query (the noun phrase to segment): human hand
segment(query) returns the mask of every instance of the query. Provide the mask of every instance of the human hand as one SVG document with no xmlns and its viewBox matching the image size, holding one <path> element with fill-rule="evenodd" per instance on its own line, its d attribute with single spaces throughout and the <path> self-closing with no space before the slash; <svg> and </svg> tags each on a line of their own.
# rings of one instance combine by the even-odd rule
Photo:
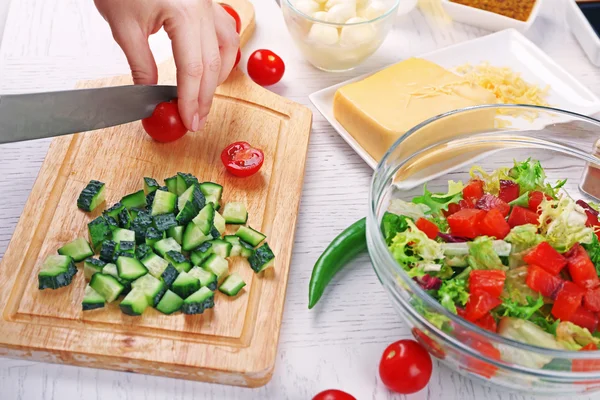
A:
<svg viewBox="0 0 600 400">
<path fill-rule="evenodd" d="M 191 131 L 197 131 L 203 127 L 211 106 L 216 87 L 226 79 L 233 68 L 240 41 L 239 36 L 236 32 L 235 21 L 220 5 L 210 0 L 95 0 L 96 7 L 109 24 L 114 38 L 124 52 L 131 69 L 133 78 L 135 84 L 156 84 L 158 79 L 157 66 L 148 43 L 148 37 L 163 27 L 170 38 L 177 70 L 178 100 L 179 112 L 186 127 Z"/>
</svg>

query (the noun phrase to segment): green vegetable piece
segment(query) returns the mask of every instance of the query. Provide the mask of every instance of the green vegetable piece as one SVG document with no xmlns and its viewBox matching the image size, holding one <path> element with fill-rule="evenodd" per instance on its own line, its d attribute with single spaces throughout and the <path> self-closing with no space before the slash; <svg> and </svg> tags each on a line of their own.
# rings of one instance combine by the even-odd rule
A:
<svg viewBox="0 0 600 400">
<path fill-rule="evenodd" d="M 531 193 L 527 191 L 519 196 L 518 198 L 508 203 L 509 205 L 514 206 L 519 206 L 521 207 L 528 208 L 529 202 L 529 195 Z"/>
<path fill-rule="evenodd" d="M 407 217 L 395 214 L 389 212 L 385 212 L 381 222 L 382 227 L 382 231 L 384 235 L 388 247 L 397 233 L 405 231 L 409 227 L 406 221 Z"/>
<path fill-rule="evenodd" d="M 183 304 L 183 299 L 173 292 L 169 290 L 167 290 L 162 298 L 156 307 L 157 310 L 166 315 L 170 315 L 180 310 Z"/>
<path fill-rule="evenodd" d="M 66 255 L 71 257 L 75 262 L 79 262 L 85 260 L 85 259 L 94 255 L 94 252 L 91 247 L 89 243 L 83 238 L 80 237 L 64 245 L 57 250 L 60 255 Z"/>
<path fill-rule="evenodd" d="M 431 263 L 444 258 L 444 251 L 441 244 L 428 238 L 425 233 L 419 230 L 411 220 L 407 219 L 408 228 L 404 231 L 397 233 L 393 239 L 389 249 L 395 259 L 406 271 L 410 270 L 412 265 L 422 261 L 426 263 Z"/>
<path fill-rule="evenodd" d="M 105 307 L 105 298 L 98 293 L 88 285 L 87 285 L 84 292 L 84 296 L 82 302 L 82 311 L 88 311 Z"/>
<path fill-rule="evenodd" d="M 198 290 L 186 298 L 182 306 L 182 312 L 185 314 L 201 314 L 207 309 L 214 307 L 214 292 L 206 287 L 203 287 Z"/>
<path fill-rule="evenodd" d="M 166 236 L 164 231 L 160 231 L 157 229 L 153 227 L 149 227 L 146 232 L 145 237 L 146 237 L 145 242 L 145 244 L 149 246 L 153 246 L 160 240 L 165 238 Z"/>
<path fill-rule="evenodd" d="M 596 235 L 592 235 L 592 242 L 588 244 L 584 244 L 582 245 L 587 252 L 596 269 L 598 276 L 600 276 L 600 243 Z"/>
<path fill-rule="evenodd" d="M 538 296 L 537 299 L 534 299 L 530 296 L 526 296 L 527 304 L 523 305 L 516 301 L 509 299 L 504 299 L 503 303 L 498 311 L 499 314 L 505 317 L 513 317 L 528 320 L 542 307 L 544 306 L 544 300 L 542 296 Z"/>
<path fill-rule="evenodd" d="M 191 262 L 181 253 L 176 251 L 170 250 L 165 255 L 165 259 L 169 262 L 180 272 L 188 272 L 192 267 Z"/>
<path fill-rule="evenodd" d="M 146 195 L 147 195 L 157 190 L 160 186 L 156 180 L 152 178 L 148 177 L 144 177 L 144 191 Z"/>
<path fill-rule="evenodd" d="M 162 279 L 168 287 L 171 287 L 174 281 L 175 281 L 179 274 L 179 272 L 172 264 L 168 264 L 161 276 Z"/>
<path fill-rule="evenodd" d="M 138 246 L 137 247 L 135 251 L 135 255 L 137 259 L 142 260 L 148 256 L 148 255 L 153 254 L 153 252 L 152 247 L 146 244 L 142 244 Z"/>
<path fill-rule="evenodd" d="M 105 184 L 99 181 L 91 180 L 82 191 L 79 196 L 77 201 L 77 205 L 79 209 L 89 212 L 92 211 L 99 205 L 105 201 Z"/>
<path fill-rule="evenodd" d="M 538 229 L 536 225 L 530 224 L 524 224 L 526 225 L 517 226 L 511 229 L 511 230 L 504 240 L 512 244 L 514 253 L 519 253 L 523 251 L 534 247 L 545 240 L 543 236 L 537 233 Z"/>
<path fill-rule="evenodd" d="M 118 218 L 118 222 L 120 227 L 125 229 L 129 229 L 131 225 L 132 219 L 131 215 L 128 209 L 126 208 L 119 213 Z"/>
<path fill-rule="evenodd" d="M 457 315 L 456 302 L 462 306 L 465 306 L 469 298 L 469 294 L 466 288 L 466 280 L 453 279 L 445 281 L 437 292 L 437 297 L 441 305 L 451 312 Z"/>
<path fill-rule="evenodd" d="M 173 176 L 165 179 L 165 184 L 168 189 L 169 192 L 177 196 L 177 176 Z"/>
<path fill-rule="evenodd" d="M 117 256 L 117 243 L 111 240 L 107 240 L 102 243 L 100 254 L 100 259 L 107 263 L 115 263 Z"/>
<path fill-rule="evenodd" d="M 101 216 L 100 216 L 88 223 L 88 232 L 90 241 L 93 249 L 97 251 L 100 247 L 103 241 L 110 239 L 112 232 L 108 224 L 105 219 Z"/>
<path fill-rule="evenodd" d="M 143 313 L 149 305 L 149 302 L 145 293 L 141 289 L 137 289 L 133 288 L 122 301 L 119 305 L 122 312 L 127 315 L 134 316 L 138 316 L 143 314 Z"/>
<path fill-rule="evenodd" d="M 167 237 L 173 238 L 175 241 L 181 245 L 182 244 L 184 229 L 186 228 L 183 226 L 175 226 L 177 227 L 172 227 L 167 230 Z"/>
<path fill-rule="evenodd" d="M 174 281 L 171 286 L 171 290 L 180 296 L 180 297 L 185 299 L 199 289 L 200 289 L 200 283 L 198 279 L 192 276 L 185 272 L 181 272 Z"/>
<path fill-rule="evenodd" d="M 415 204 L 422 204 L 428 207 L 426 214 L 437 215 L 442 215 L 441 211 L 443 210 L 447 211 L 449 204 L 456 203 L 462 199 L 462 189 L 463 187 L 462 182 L 456 183 L 450 180 L 449 187 L 449 192 L 446 194 L 432 193 L 426 189 L 426 185 L 424 185 L 424 193 L 422 196 L 416 197 L 411 201 Z"/>
<path fill-rule="evenodd" d="M 575 243 L 586 244 L 592 243 L 594 232 L 593 228 L 586 226 L 587 216 L 575 202 L 573 199 L 567 196 L 564 196 L 557 200 L 544 200 L 540 205 L 541 213 L 539 218 L 540 224 L 539 231 L 545 237 L 547 242 L 559 252 L 565 252 L 571 248 Z"/>
<path fill-rule="evenodd" d="M 97 273 L 92 276 L 92 278 L 89 285 L 109 303 L 117 299 L 118 296 L 122 293 L 125 288 L 115 277 L 104 273 Z"/>
<path fill-rule="evenodd" d="M 125 207 L 124 205 L 119 202 L 110 207 L 109 209 L 105 210 L 103 214 L 106 216 L 112 217 L 113 218 L 118 219 L 118 216 L 120 213 Z"/>
<path fill-rule="evenodd" d="M 174 214 L 163 214 L 161 215 L 157 215 L 153 217 L 154 221 L 154 225 L 159 231 L 164 232 L 170 228 L 178 226 L 176 218 Z"/>
<path fill-rule="evenodd" d="M 74 261 L 69 255 L 50 255 L 45 260 L 38 274 L 38 286 L 40 290 L 47 289 L 56 289 L 70 285 L 77 271 Z"/>
<path fill-rule="evenodd" d="M 194 266 L 197 266 L 203 263 L 212 253 L 212 243 L 208 242 L 205 242 L 193 251 L 192 252 L 190 258 Z"/>
<path fill-rule="evenodd" d="M 183 184 L 186 189 L 193 185 L 198 185 L 199 183 L 198 179 L 193 175 L 189 173 L 185 173 L 179 172 L 177 173 L 178 181 L 178 186 L 181 179 L 182 182 L 183 180 Z"/>
<path fill-rule="evenodd" d="M 275 258 L 275 256 L 266 241 L 263 245 L 258 248 L 255 252 L 248 260 L 252 269 L 257 273 L 261 272 L 268 268 L 273 267 Z"/>
<path fill-rule="evenodd" d="M 104 261 L 91 257 L 84 260 L 84 277 L 88 282 L 95 273 L 101 273 L 103 268 L 106 264 Z"/>
<path fill-rule="evenodd" d="M 504 266 L 498 254 L 494 249 L 493 240 L 488 237 L 477 237 L 474 241 L 468 243 L 469 249 L 469 256 L 467 257 L 468 265 L 475 270 L 506 270 L 507 266 Z"/>
</svg>

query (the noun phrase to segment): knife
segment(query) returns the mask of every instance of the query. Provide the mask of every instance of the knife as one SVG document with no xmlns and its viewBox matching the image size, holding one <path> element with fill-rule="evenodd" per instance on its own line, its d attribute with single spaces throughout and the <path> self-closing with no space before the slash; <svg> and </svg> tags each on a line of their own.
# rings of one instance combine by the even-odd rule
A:
<svg viewBox="0 0 600 400">
<path fill-rule="evenodd" d="M 76 133 L 114 126 L 142 119 L 150 116 L 157 105 L 162 102 L 171 100 L 177 97 L 177 86 L 141 85 L 123 86 L 38 93 L 7 95 L 0 95 L 0 144 L 30 140 Z"/>
</svg>

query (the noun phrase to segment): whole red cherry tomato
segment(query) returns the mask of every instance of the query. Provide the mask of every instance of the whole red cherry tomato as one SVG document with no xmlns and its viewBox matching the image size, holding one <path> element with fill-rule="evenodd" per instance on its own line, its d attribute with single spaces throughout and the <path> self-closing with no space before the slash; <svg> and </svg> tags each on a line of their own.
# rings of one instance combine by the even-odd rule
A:
<svg viewBox="0 0 600 400">
<path fill-rule="evenodd" d="M 314 396 L 312 400 L 356 400 L 356 398 L 349 394 L 345 392 L 339 390 L 329 389 L 331 390 L 326 390 Z"/>
<path fill-rule="evenodd" d="M 400 340 L 390 345 L 385 349 L 380 362 L 379 373 L 383 383 L 392 391 L 403 394 L 409 394 L 417 392 L 424 388 L 429 381 L 432 373 L 432 360 L 426 349 L 414 340 Z"/>
<path fill-rule="evenodd" d="M 236 32 L 239 34 L 241 32 L 241 28 L 242 24 L 241 25 L 241 20 L 238 13 L 229 5 L 228 4 L 220 3 L 220 5 L 224 8 L 226 12 L 234 18 L 236 25 Z"/>
<path fill-rule="evenodd" d="M 221 154 L 221 159 L 227 171 L 236 176 L 241 177 L 246 177 L 255 174 L 261 168 L 264 161 L 264 153 L 259 149 L 252 147 L 248 142 L 235 142 L 226 147 Z"/>
<path fill-rule="evenodd" d="M 248 61 L 247 70 L 250 77 L 257 83 L 262 86 L 267 86 L 272 85 L 280 81 L 285 71 L 285 64 L 281 58 L 270 50 L 261 49 L 252 53 Z"/>
<path fill-rule="evenodd" d="M 155 140 L 159 142 L 170 142 L 179 139 L 187 133 L 187 129 L 183 123 L 178 110 L 177 100 L 171 100 L 173 101 L 159 103 L 156 107 L 151 116 L 142 120 L 142 124 L 146 132 Z"/>
</svg>

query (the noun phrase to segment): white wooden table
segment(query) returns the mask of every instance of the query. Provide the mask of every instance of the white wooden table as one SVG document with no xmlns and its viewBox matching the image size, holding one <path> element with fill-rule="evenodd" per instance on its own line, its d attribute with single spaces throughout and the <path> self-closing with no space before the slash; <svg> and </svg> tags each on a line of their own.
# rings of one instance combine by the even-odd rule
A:
<svg viewBox="0 0 600 400">
<path fill-rule="evenodd" d="M 334 387 L 346 390 L 361 400 L 403 398 L 389 393 L 378 379 L 377 367 L 382 350 L 391 342 L 411 335 L 405 325 L 393 310 L 366 257 L 362 257 L 335 280 L 315 310 L 307 310 L 307 289 L 312 266 L 326 244 L 342 229 L 365 214 L 368 187 L 372 171 L 353 152 L 315 110 L 304 188 L 275 373 L 271 383 L 254 390 L 101 370 L 38 363 L 19 360 L 0 359 L 0 400 L 58 399 L 63 400 L 262 399 L 308 399 L 321 390 Z M 108 27 L 97 13 L 91 0 L 12 0 L 0 51 L 0 93 L 52 90 L 72 88 L 76 81 L 127 72 L 125 59 L 111 37 Z M 257 11 L 257 31 L 245 54 L 258 47 L 269 48 L 283 56 L 287 66 L 286 77 L 272 90 L 309 106 L 308 95 L 314 91 L 402 59 L 486 34 L 480 29 L 449 22 L 418 10 L 399 18 L 392 33 L 377 54 L 355 71 L 335 75 L 317 71 L 305 63 L 290 41 L 278 8 L 272 0 L 254 0 Z M 0 146 L 0 257 L 4 253 L 47 150 L 48 139 L 28 143 Z M 600 70 L 590 63 L 571 34 L 563 18 L 564 0 L 545 0 L 540 15 L 527 36 L 593 91 L 600 95 Z M 510 394 L 476 384 L 438 365 L 427 389 L 407 399 L 532 399 L 526 394 Z M 160 32 L 151 42 L 158 60 L 169 56 L 169 43 Z"/>
</svg>

